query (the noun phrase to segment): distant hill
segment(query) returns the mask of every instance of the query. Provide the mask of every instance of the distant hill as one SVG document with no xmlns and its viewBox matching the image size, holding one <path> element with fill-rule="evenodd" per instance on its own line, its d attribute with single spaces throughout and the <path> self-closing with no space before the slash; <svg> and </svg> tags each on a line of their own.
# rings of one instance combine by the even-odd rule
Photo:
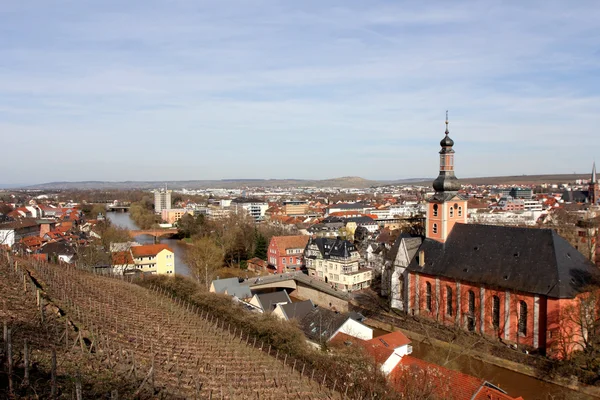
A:
<svg viewBox="0 0 600 400">
<path fill-rule="evenodd" d="M 205 180 L 167 181 L 123 181 L 119 182 L 103 181 L 53 182 L 27 186 L 22 188 L 29 189 L 60 190 L 78 189 L 82 190 L 91 189 L 152 189 L 166 185 L 172 189 L 193 189 L 212 188 L 235 189 L 247 187 L 313 187 L 320 188 L 329 187 L 352 188 L 366 188 L 374 186 L 412 184 L 411 185 L 431 186 L 433 178 L 416 178 L 397 180 L 370 180 L 359 177 L 343 177 L 320 180 L 286 179 L 239 179 Z M 522 185 L 548 183 L 559 183 L 572 182 L 578 179 L 589 179 L 589 174 L 558 174 L 554 175 L 531 175 L 509 176 L 466 178 L 460 178 L 461 183 L 477 185 Z"/>
<path fill-rule="evenodd" d="M 573 182 L 579 179 L 589 179 L 591 174 L 555 174 L 553 175 L 526 175 L 504 176 L 488 177 L 466 178 L 458 178 L 462 184 L 481 185 L 536 185 L 544 183 L 555 184 Z M 412 184 L 428 186 L 432 184 L 433 180 L 423 180 L 419 181 L 414 181 Z"/>
</svg>

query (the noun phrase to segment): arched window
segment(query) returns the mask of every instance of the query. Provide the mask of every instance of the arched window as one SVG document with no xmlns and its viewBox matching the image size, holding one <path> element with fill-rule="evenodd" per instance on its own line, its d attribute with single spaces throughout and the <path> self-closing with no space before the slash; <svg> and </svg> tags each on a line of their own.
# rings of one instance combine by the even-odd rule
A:
<svg viewBox="0 0 600 400">
<path fill-rule="evenodd" d="M 474 315 L 475 311 L 475 295 L 473 291 L 471 290 L 469 290 L 468 295 L 468 310 L 470 315 Z"/>
<path fill-rule="evenodd" d="M 438 206 L 439 205 L 435 204 L 433 206 L 433 216 L 436 217 L 438 216 Z"/>
<path fill-rule="evenodd" d="M 473 291 L 469 290 L 468 295 L 468 308 L 467 323 L 467 327 L 469 331 L 474 331 L 475 329 L 475 294 Z"/>
<path fill-rule="evenodd" d="M 493 327 L 497 329 L 499 328 L 500 324 L 500 298 L 497 296 L 493 296 L 492 301 L 492 319 Z"/>
<path fill-rule="evenodd" d="M 519 312 L 518 329 L 518 333 L 524 336 L 527 335 L 527 305 L 524 301 L 520 301 L 519 304 Z"/>
<path fill-rule="evenodd" d="M 454 217 L 454 208 L 450 207 L 449 214 L 449 215 L 451 218 Z"/>
<path fill-rule="evenodd" d="M 459 206 L 458 209 L 458 216 L 462 216 L 462 206 Z"/>
<path fill-rule="evenodd" d="M 432 227 L 432 230 L 434 234 L 437 233 L 438 229 L 438 227 L 436 223 L 434 223 Z"/>
<path fill-rule="evenodd" d="M 426 282 L 426 309 L 429 311 L 433 310 L 432 309 L 432 297 L 431 284 L 430 282 Z"/>
<path fill-rule="evenodd" d="M 446 313 L 449 317 L 453 315 L 453 292 L 451 287 L 447 286 L 446 289 Z"/>
</svg>

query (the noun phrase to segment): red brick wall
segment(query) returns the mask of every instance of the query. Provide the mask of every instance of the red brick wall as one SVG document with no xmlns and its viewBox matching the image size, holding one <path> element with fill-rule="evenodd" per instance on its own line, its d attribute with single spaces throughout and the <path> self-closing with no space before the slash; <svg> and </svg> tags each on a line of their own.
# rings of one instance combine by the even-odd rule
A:
<svg viewBox="0 0 600 400">
<path fill-rule="evenodd" d="M 469 290 L 474 293 L 474 312 L 472 316 L 474 320 L 474 331 L 492 337 L 499 337 L 505 340 L 532 347 L 534 343 L 534 295 L 510 292 L 509 311 L 509 335 L 505 339 L 506 310 L 506 292 L 501 290 L 484 289 L 484 320 L 481 319 L 481 294 L 480 287 L 463 282 L 460 283 L 460 310 L 457 309 L 458 301 L 456 281 L 444 278 L 439 278 L 439 299 L 436 295 L 436 281 L 435 277 L 419 274 L 419 284 L 417 288 L 415 273 L 411 273 L 409 294 L 411 306 L 420 316 L 434 320 L 446 325 L 458 324 L 462 329 L 468 330 L 469 304 Z M 538 336 L 538 348 L 544 348 L 545 342 L 544 336 L 546 329 L 546 298 L 540 298 L 539 303 Z M 518 313 L 520 300 L 527 304 L 527 316 L 526 335 L 518 334 Z M 500 301 L 499 314 L 499 324 L 497 330 L 493 325 L 493 296 L 498 296 Z M 452 316 L 447 314 L 447 300 L 448 288 L 452 288 Z M 427 283 L 431 283 L 431 310 L 427 310 L 426 306 L 427 298 L 426 294 Z M 418 304 L 416 302 L 416 289 L 419 289 Z"/>
</svg>

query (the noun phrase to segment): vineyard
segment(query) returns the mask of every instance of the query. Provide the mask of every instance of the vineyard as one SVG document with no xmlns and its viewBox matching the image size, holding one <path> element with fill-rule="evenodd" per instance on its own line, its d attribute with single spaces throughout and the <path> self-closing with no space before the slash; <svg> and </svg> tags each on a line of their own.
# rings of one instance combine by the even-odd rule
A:
<svg viewBox="0 0 600 400">
<path fill-rule="evenodd" d="M 69 266 L 48 264 L 33 260 L 17 258 L 4 253 L 0 262 L 0 287 L 3 303 L 0 315 L 5 327 L 0 353 L 3 363 L 0 372 L 0 398 L 10 393 L 16 397 L 63 398 L 80 398 L 257 399 L 342 399 L 345 395 L 328 386 L 305 365 L 280 354 L 270 347 L 219 319 L 219 315 L 211 315 L 186 302 L 170 297 L 157 287 L 149 289 L 117 279 L 99 276 Z"/>
</svg>

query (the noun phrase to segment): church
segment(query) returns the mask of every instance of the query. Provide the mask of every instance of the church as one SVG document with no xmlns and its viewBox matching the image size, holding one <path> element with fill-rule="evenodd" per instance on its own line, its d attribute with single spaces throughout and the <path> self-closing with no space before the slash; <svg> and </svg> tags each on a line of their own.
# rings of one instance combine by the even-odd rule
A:
<svg viewBox="0 0 600 400">
<path fill-rule="evenodd" d="M 584 314 L 593 319 L 593 310 L 584 311 L 583 307 L 597 307 L 596 288 L 600 280 L 600 271 L 554 230 L 467 224 L 468 203 L 466 197 L 459 193 L 461 186 L 454 172 L 454 142 L 449 136 L 447 118 L 445 136 L 441 141 L 439 177 L 432 183 L 435 193 L 428 201 L 424 238 L 401 236 L 392 247 L 390 263 L 384 276 L 392 306 L 409 314 L 498 339 L 539 353 L 561 358 L 580 348 L 587 331 Z"/>
</svg>

